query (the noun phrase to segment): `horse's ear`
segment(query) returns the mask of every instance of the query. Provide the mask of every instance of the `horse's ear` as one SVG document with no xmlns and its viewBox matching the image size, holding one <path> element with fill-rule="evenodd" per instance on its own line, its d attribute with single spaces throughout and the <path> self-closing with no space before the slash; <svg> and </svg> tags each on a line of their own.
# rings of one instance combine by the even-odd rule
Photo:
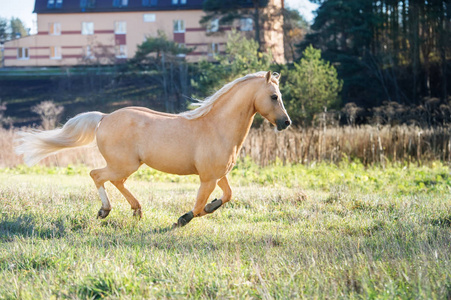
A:
<svg viewBox="0 0 451 300">
<path fill-rule="evenodd" d="M 266 75 L 266 82 L 269 83 L 271 82 L 271 71 L 268 71 Z"/>
<path fill-rule="evenodd" d="M 280 80 L 281 74 L 282 73 L 279 73 L 275 72 L 271 75 L 278 80 Z"/>
</svg>

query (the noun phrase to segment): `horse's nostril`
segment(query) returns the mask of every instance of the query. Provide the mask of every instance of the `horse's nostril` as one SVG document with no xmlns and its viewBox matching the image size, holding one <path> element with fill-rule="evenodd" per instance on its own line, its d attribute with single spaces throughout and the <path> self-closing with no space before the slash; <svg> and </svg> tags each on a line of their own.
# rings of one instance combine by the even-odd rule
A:
<svg viewBox="0 0 451 300">
<path fill-rule="evenodd" d="M 288 119 L 286 122 L 285 120 L 285 125 L 289 126 L 290 124 L 291 126 L 291 123 Z"/>
</svg>

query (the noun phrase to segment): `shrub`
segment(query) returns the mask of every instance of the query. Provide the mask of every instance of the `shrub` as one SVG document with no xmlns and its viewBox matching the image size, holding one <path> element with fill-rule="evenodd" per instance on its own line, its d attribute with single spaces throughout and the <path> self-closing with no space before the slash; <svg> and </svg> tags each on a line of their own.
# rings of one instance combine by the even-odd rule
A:
<svg viewBox="0 0 451 300">
<path fill-rule="evenodd" d="M 52 101 L 44 101 L 36 105 L 31 108 L 31 111 L 39 115 L 42 121 L 42 126 L 45 130 L 54 129 L 56 126 L 64 109 L 64 107 L 55 105 Z"/>
</svg>

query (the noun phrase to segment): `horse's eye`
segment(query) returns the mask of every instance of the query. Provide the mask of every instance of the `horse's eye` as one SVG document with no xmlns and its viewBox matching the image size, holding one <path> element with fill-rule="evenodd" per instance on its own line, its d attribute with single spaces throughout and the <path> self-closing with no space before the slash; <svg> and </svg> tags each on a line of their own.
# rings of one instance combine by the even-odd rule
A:
<svg viewBox="0 0 451 300">
<path fill-rule="evenodd" d="M 278 95 L 277 94 L 273 94 L 271 97 L 272 100 L 277 100 L 278 99 Z"/>
</svg>

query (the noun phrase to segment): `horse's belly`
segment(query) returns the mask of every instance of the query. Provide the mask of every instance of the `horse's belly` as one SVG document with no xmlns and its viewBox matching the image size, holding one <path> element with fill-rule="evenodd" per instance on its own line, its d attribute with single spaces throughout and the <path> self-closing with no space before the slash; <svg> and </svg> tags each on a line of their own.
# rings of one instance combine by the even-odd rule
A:
<svg viewBox="0 0 451 300">
<path fill-rule="evenodd" d="M 180 175 L 184 175 L 197 174 L 197 171 L 192 160 L 187 153 L 180 153 L 180 151 L 151 151 L 143 160 L 144 163 L 150 167 L 157 170 L 168 173 Z"/>
<path fill-rule="evenodd" d="M 97 133 L 97 137 L 99 148 L 107 161 L 113 161 L 124 160 L 123 156 L 131 156 L 136 160 L 158 170 L 169 173 L 182 175 L 197 174 L 194 161 L 195 146 L 197 142 L 197 131 L 191 126 L 188 120 L 171 115 L 161 115 L 157 113 L 148 113 L 144 108 L 133 108 L 120 110 L 105 117 L 100 126 Z"/>
</svg>

